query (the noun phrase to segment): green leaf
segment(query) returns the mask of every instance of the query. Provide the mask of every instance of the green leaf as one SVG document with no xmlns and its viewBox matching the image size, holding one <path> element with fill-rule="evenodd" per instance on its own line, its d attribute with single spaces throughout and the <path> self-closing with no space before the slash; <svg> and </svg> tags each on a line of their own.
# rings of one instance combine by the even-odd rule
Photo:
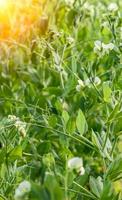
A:
<svg viewBox="0 0 122 200">
<path fill-rule="evenodd" d="M 6 154 L 6 148 L 4 147 L 0 152 L 0 165 L 4 162 Z"/>
<path fill-rule="evenodd" d="M 69 119 L 69 115 L 67 111 L 64 110 L 62 113 L 62 117 L 64 121 L 65 125 L 66 125 Z"/>
<path fill-rule="evenodd" d="M 101 145 L 97 136 L 92 129 L 92 141 L 95 146 L 99 149 L 101 149 Z"/>
<path fill-rule="evenodd" d="M 1 193 L 0 196 L 0 200 L 6 200 L 6 199 Z"/>
<path fill-rule="evenodd" d="M 118 180 L 121 178 L 122 174 L 122 156 L 121 155 L 113 161 L 109 166 L 106 173 L 106 178 L 113 181 Z"/>
<path fill-rule="evenodd" d="M 112 91 L 109 85 L 109 82 L 104 82 L 103 85 L 103 91 L 104 101 L 108 103 L 110 103 L 111 99 L 111 95 Z"/>
<path fill-rule="evenodd" d="M 9 158 L 10 160 L 14 160 L 22 158 L 22 147 L 20 145 L 16 147 L 9 153 Z"/>
<path fill-rule="evenodd" d="M 112 111 L 109 116 L 107 121 L 109 122 L 110 121 L 114 119 L 118 113 L 120 109 L 120 103 L 117 103 Z"/>
<path fill-rule="evenodd" d="M 70 118 L 67 123 L 67 124 L 66 128 L 67 132 L 71 134 L 75 132 L 76 126 L 75 119 L 74 118 Z"/>
<path fill-rule="evenodd" d="M 54 175 L 50 173 L 51 174 L 47 173 L 49 174 L 46 174 L 45 179 L 45 186 L 48 190 L 50 194 L 51 198 L 51 200 L 58 200 L 56 199 L 61 200 L 63 199 L 63 193 L 60 187 L 59 186 L 58 182 L 56 181 L 58 180 L 56 180 Z"/>
<path fill-rule="evenodd" d="M 103 189 L 103 184 L 101 178 L 102 177 L 98 177 L 96 180 L 94 177 L 90 176 L 90 178 L 89 182 L 91 191 L 98 197 L 100 198 L 101 193 Z"/>
<path fill-rule="evenodd" d="M 54 127 L 56 126 L 57 122 L 57 118 L 54 114 L 50 116 L 49 117 L 48 122 L 49 126 Z"/>
<path fill-rule="evenodd" d="M 112 183 L 108 181 L 106 181 L 105 183 L 104 181 L 103 191 L 101 195 L 100 200 L 115 200 L 115 193 L 112 186 Z"/>
<path fill-rule="evenodd" d="M 78 115 L 76 119 L 76 126 L 81 135 L 82 135 L 88 130 L 88 126 L 84 115 L 82 111 L 80 109 L 78 112 Z"/>
</svg>

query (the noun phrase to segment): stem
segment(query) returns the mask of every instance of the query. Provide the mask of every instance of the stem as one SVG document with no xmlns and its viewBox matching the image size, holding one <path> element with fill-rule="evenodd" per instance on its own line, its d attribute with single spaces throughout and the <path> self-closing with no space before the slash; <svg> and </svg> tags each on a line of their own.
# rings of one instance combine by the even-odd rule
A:
<svg viewBox="0 0 122 200">
<path fill-rule="evenodd" d="M 103 146 L 103 151 L 106 145 L 107 140 L 109 135 L 109 131 L 108 130 L 106 136 Z"/>
<path fill-rule="evenodd" d="M 0 193 L 0 197 L 5 200 L 7 199 L 1 194 Z"/>
<path fill-rule="evenodd" d="M 5 157 L 6 155 L 5 160 L 6 166 L 8 174 L 9 174 L 8 159 L 8 152 L 7 154 L 8 148 L 8 144 L 6 135 L 4 135 L 5 141 L 5 145 L 6 153 Z"/>
<path fill-rule="evenodd" d="M 68 189 L 68 192 L 76 193 L 77 194 L 91 198 L 92 198 L 91 196 L 85 193 L 77 191 L 77 190 L 72 189 Z M 64 190 L 66 188 L 60 188 Z M 95 198 L 93 198 L 93 199 L 94 199 Z"/>
<path fill-rule="evenodd" d="M 65 158 L 66 162 L 65 167 L 65 173 L 66 171 L 65 176 L 65 200 L 68 200 L 68 174 L 67 161 L 67 154 L 66 156 L 66 160 Z"/>
<path fill-rule="evenodd" d="M 98 200 L 96 196 L 93 196 L 95 195 L 90 192 L 85 188 L 78 184 L 77 182 L 73 181 L 73 183 L 79 187 L 86 193 L 89 195 L 90 195 L 91 198 Z"/>
<path fill-rule="evenodd" d="M 112 147 L 112 149 L 110 155 L 111 157 L 113 153 L 118 139 L 118 137 L 116 137 L 114 141 L 114 143 Z"/>
<path fill-rule="evenodd" d="M 72 139 L 73 139 L 78 142 L 85 145 L 86 146 L 94 150 L 96 150 L 94 146 L 89 143 L 88 145 L 86 142 L 87 141 L 83 141 L 84 137 L 83 136 L 82 140 L 79 139 L 69 134 L 64 133 L 61 131 L 54 129 L 53 128 L 38 124 L 30 123 L 26 123 L 32 126 L 37 126 L 42 128 L 46 128 L 53 132 L 55 132 L 60 133 L 60 134 L 71 138 Z"/>
</svg>

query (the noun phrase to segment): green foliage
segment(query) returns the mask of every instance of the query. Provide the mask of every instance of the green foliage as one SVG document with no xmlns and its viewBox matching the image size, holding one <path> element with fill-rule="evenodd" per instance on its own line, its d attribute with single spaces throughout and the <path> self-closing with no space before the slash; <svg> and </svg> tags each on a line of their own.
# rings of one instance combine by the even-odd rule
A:
<svg viewBox="0 0 122 200">
<path fill-rule="evenodd" d="M 78 112 L 78 115 L 76 119 L 76 124 L 77 128 L 81 135 L 85 133 L 87 131 L 88 127 L 86 126 L 88 126 L 84 115 L 82 111 L 80 109 Z"/>
<path fill-rule="evenodd" d="M 43 15 L 40 20 L 40 29 L 35 25 L 32 29 L 30 37 L 25 40 L 24 36 L 18 38 L 16 41 L 12 38 L 5 40 L 0 40 L 0 200 L 72 200 L 76 199 L 81 200 L 122 200 L 122 147 L 122 57 L 121 53 L 122 27 L 122 2 L 118 0 L 113 3 L 109 0 L 104 0 L 100 1 L 94 0 L 83 1 L 81 0 L 71 1 L 65 0 L 41 1 L 41 4 L 38 0 L 34 1 L 34 5 L 43 9 Z"/>
</svg>

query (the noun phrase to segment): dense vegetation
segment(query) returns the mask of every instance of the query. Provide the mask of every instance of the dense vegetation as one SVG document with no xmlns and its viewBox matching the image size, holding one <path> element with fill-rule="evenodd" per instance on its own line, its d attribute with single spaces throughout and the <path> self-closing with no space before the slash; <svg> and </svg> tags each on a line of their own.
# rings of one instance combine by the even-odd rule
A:
<svg viewBox="0 0 122 200">
<path fill-rule="evenodd" d="M 28 4 L 29 0 L 16 5 L 10 9 L 10 14 L 5 17 L 6 13 L 2 11 L 2 22 L 0 40 L 0 200 L 91 200 L 122 200 L 122 153 L 122 55 L 122 0 L 115 1 L 105 0 L 98 1 L 94 0 L 85 1 L 81 0 L 50 0 L 45 1 L 35 0 Z"/>
</svg>

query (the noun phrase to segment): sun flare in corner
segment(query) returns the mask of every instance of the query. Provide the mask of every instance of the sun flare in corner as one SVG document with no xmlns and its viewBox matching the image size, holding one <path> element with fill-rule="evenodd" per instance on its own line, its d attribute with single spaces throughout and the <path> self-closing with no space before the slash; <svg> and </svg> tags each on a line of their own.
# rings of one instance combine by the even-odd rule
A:
<svg viewBox="0 0 122 200">
<path fill-rule="evenodd" d="M 7 0 L 0 0 L 0 9 L 2 9 L 7 6 L 7 2 L 8 4 Z"/>
</svg>

